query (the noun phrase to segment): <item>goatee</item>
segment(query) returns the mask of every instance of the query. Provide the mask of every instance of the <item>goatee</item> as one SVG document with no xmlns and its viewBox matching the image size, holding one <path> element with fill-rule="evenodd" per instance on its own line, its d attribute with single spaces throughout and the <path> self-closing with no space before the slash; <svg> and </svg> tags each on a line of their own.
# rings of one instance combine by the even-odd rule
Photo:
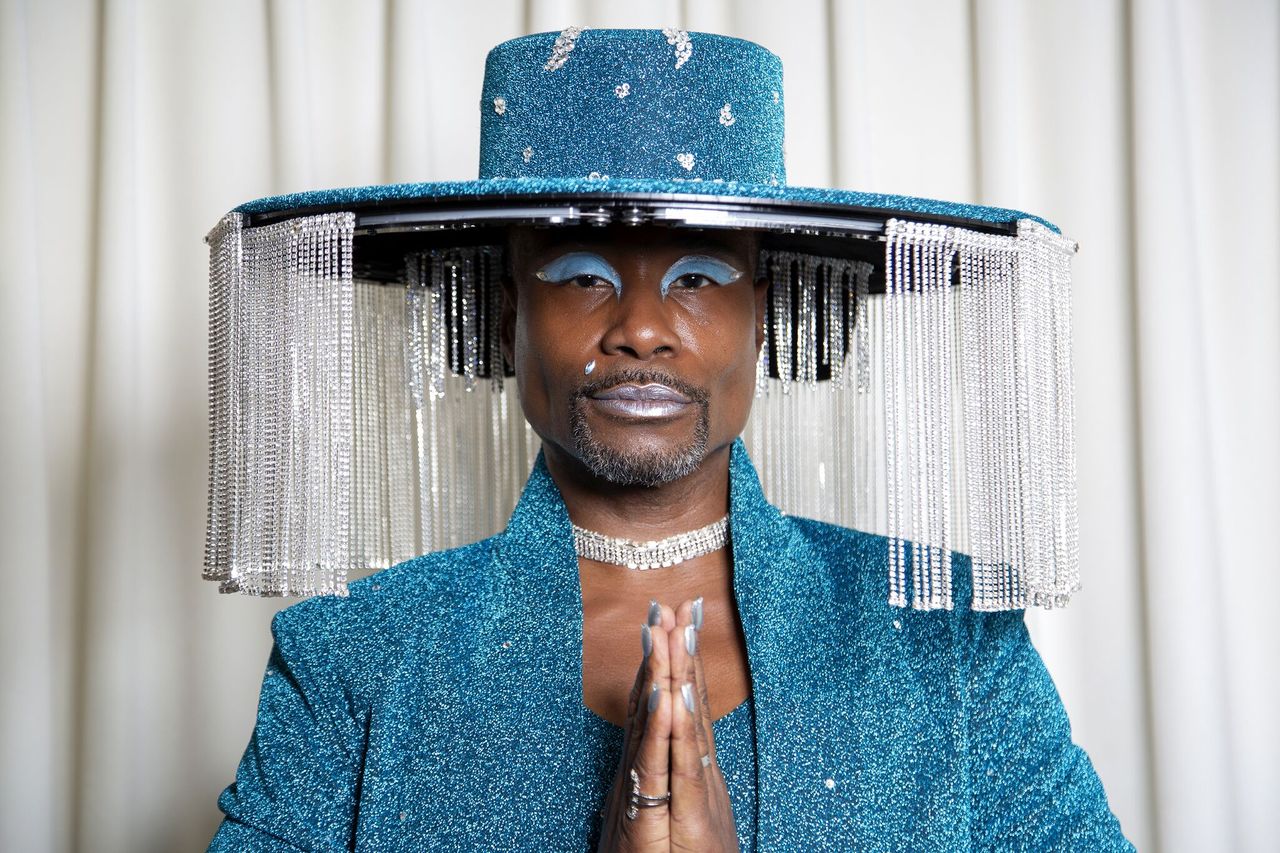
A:
<svg viewBox="0 0 1280 853">
<path fill-rule="evenodd" d="M 654 487 L 678 480 L 695 472 L 705 457 L 709 434 L 709 394 L 704 390 L 665 373 L 642 369 L 630 369 L 613 373 L 576 388 L 570 400 L 570 418 L 571 434 L 578 457 L 594 475 L 606 481 L 620 485 Z M 698 406 L 697 421 L 689 441 L 680 446 L 658 449 L 640 447 L 618 448 L 597 441 L 587 421 L 586 400 L 594 394 L 621 384 L 651 384 L 663 384 L 681 393 Z"/>
</svg>

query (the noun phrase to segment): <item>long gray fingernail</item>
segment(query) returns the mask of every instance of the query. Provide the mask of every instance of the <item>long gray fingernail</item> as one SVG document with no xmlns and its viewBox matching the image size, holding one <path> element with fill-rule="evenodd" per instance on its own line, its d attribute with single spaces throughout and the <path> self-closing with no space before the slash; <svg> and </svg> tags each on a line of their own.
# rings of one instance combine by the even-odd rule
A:
<svg viewBox="0 0 1280 853">
<path fill-rule="evenodd" d="M 685 643 L 688 654 L 692 656 L 696 654 L 697 646 L 697 632 L 693 624 L 685 626 Z"/>
<path fill-rule="evenodd" d="M 692 623 L 695 629 L 700 631 L 702 627 L 704 618 L 703 607 L 703 597 L 699 596 L 692 604 L 691 612 L 692 614 Z"/>
<path fill-rule="evenodd" d="M 660 689 L 658 683 L 652 685 L 647 704 L 648 713 L 653 713 L 657 708 L 660 698 Z"/>
<path fill-rule="evenodd" d="M 692 687 L 691 683 L 684 683 L 681 688 L 681 691 L 685 705 L 690 714 L 694 713 L 694 699 Z"/>
<path fill-rule="evenodd" d="M 643 624 L 641 630 L 641 634 L 643 657 L 647 660 L 652 650 L 652 638 L 650 626 L 647 624 Z"/>
<path fill-rule="evenodd" d="M 662 612 L 661 607 L 656 600 L 651 600 L 648 613 L 648 625 L 655 626 L 661 624 L 662 618 Z"/>
</svg>

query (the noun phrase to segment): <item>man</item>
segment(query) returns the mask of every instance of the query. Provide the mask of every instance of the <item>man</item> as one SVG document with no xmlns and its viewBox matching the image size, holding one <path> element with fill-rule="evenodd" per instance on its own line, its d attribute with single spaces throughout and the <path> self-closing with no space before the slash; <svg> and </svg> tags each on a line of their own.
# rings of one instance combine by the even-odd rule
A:
<svg viewBox="0 0 1280 853">
<path fill-rule="evenodd" d="M 898 612 L 883 602 L 883 552 L 867 534 L 779 516 L 763 502 L 745 458 L 732 459 L 751 404 L 766 282 L 756 277 L 753 234 L 621 227 L 601 232 L 518 231 L 513 234 L 504 345 L 517 374 L 523 411 L 543 442 L 543 462 L 523 500 L 558 517 L 530 519 L 519 509 L 506 534 L 453 553 L 430 555 L 354 584 L 349 600 L 317 599 L 281 613 L 255 739 L 221 805 L 229 816 L 212 848 L 393 849 L 575 848 L 599 830 L 601 850 L 716 850 L 783 845 L 800 849 L 993 847 L 1007 849 L 1122 849 L 1125 845 L 1086 757 L 1070 743 L 1062 709 L 1016 614 Z M 733 509 L 732 545 L 646 572 L 578 557 L 576 578 L 564 578 L 562 557 L 515 537 L 549 537 L 566 524 L 645 543 L 715 523 Z M 716 756 L 714 721 L 752 699 L 753 676 L 761 768 L 758 813 L 736 813 Z M 563 799 L 571 791 L 594 804 L 577 742 L 578 703 L 627 730 L 602 817 Z M 535 556 L 534 562 L 509 565 L 521 578 L 498 581 L 512 553 Z M 580 587 L 582 626 L 535 624 L 569 618 Z M 581 637 L 581 691 L 574 693 L 578 655 L 565 645 Z M 889 656 L 887 647 L 910 644 L 921 654 Z"/>
<path fill-rule="evenodd" d="M 814 329 L 818 303 L 767 303 L 780 287 L 761 268 L 763 226 L 701 228 L 644 223 L 638 204 L 660 204 L 631 183 L 593 198 L 592 226 L 565 226 L 565 209 L 548 205 L 547 227 L 512 226 L 505 234 L 500 346 L 515 373 L 523 412 L 543 448 L 504 532 L 463 548 L 425 554 L 349 585 L 349 596 L 315 598 L 278 613 L 254 737 L 219 805 L 227 815 L 211 850 L 569 850 L 1128 849 L 1087 757 L 1072 744 L 1063 706 L 1026 633 L 1020 609 L 978 613 L 966 554 L 953 554 L 944 606 L 905 609 L 885 595 L 892 554 L 910 564 L 925 549 L 845 527 L 784 515 L 766 501 L 740 435 L 751 411 L 762 347 L 776 347 L 774 370 L 789 380 L 802 342 L 778 348 L 781 324 Z M 526 219 L 540 192 L 583 193 L 577 151 L 565 147 L 599 116 L 575 116 L 568 86 L 604 86 L 610 107 L 642 110 L 644 88 L 669 75 L 680 100 L 653 102 L 650 124 L 630 113 L 635 138 L 679 152 L 670 168 L 691 173 L 716 155 L 710 136 L 761 121 L 761 137 L 722 149 L 725 162 L 758 180 L 780 170 L 780 65 L 758 46 L 713 35 L 570 29 L 556 38 L 528 37 L 495 48 L 486 81 L 485 163 L 553 170 L 536 181 L 486 184 L 494 206 L 522 192 Z M 695 137 L 701 159 L 659 137 L 707 118 L 690 85 L 705 66 L 718 86 L 737 85 L 748 68 L 765 69 L 750 93 L 726 102 Z M 438 223 L 440 198 L 475 198 L 477 187 L 430 186 L 349 191 L 340 203 L 380 205 L 369 222 L 386 222 L 388 201 L 408 194 Z M 438 340 L 460 352 L 466 323 L 450 318 L 445 292 L 461 305 L 470 291 L 435 281 Z M 303 196 L 247 205 L 247 215 L 288 215 L 334 201 Z M 317 280 L 304 252 L 243 252 L 247 259 L 289 258 L 288 282 Z M 562 122 L 542 122 L 542 100 L 526 90 L 544 86 L 571 114 Z M 1011 212 L 951 206 L 946 212 L 1007 225 Z M 760 196 L 790 192 L 745 183 L 717 185 L 717 192 Z M 695 193 L 666 177 L 645 192 Z M 611 169 L 623 173 L 633 151 L 618 149 Z M 748 221 L 765 224 L 777 209 L 761 207 Z M 894 290 L 902 264 L 882 273 Z M 828 274 L 825 306 L 841 280 Z M 670 114 L 693 101 L 686 123 Z M 844 337 L 828 334 L 827 347 L 844 348 Z"/>
</svg>

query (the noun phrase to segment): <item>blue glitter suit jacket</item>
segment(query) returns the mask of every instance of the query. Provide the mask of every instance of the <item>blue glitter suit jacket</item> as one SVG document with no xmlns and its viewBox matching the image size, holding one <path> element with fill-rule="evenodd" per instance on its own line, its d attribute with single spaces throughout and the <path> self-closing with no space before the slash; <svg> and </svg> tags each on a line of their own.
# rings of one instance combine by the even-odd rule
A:
<svg viewBox="0 0 1280 853">
<path fill-rule="evenodd" d="M 556 487 L 540 459 L 505 532 L 461 549 L 425 555 L 351 584 L 349 598 L 314 598 L 277 613 L 255 731 L 232 784 L 218 800 L 226 816 L 210 850 L 586 850 L 598 832 L 601 781 L 590 731 L 601 722 L 582 704 L 582 603 L 569 519 Z M 737 816 L 739 825 L 753 827 L 758 850 L 1129 850 L 1086 754 L 1072 743 L 1064 708 L 1024 626 L 1021 611 L 987 614 L 969 611 L 968 559 L 957 554 L 954 611 L 917 612 L 888 606 L 886 540 L 877 536 L 782 514 L 766 502 L 741 441 L 731 461 L 731 525 L 735 591 L 748 651 L 753 691 L 754 733 L 757 768 L 755 814 Z"/>
</svg>

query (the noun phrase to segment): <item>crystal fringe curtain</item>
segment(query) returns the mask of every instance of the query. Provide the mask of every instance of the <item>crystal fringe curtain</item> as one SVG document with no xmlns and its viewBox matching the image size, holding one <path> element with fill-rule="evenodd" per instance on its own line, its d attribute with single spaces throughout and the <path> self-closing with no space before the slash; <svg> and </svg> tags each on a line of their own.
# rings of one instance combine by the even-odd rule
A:
<svg viewBox="0 0 1280 853">
<path fill-rule="evenodd" d="M 414 550 L 385 551 L 375 566 L 389 565 L 420 553 L 454 547 L 484 538 L 505 526 L 541 445 L 523 418 L 514 383 L 504 383 L 505 366 L 499 341 L 502 298 L 500 282 L 501 256 L 492 246 L 413 254 L 406 258 L 405 286 L 377 285 L 384 292 L 400 294 L 408 368 L 399 381 L 406 383 L 411 403 L 409 416 L 416 487 L 414 511 L 417 535 Z"/>
<path fill-rule="evenodd" d="M 324 215 L 246 229 L 241 216 L 231 213 L 210 232 L 210 473 L 204 578 L 220 582 L 220 591 L 264 595 L 345 594 L 348 571 L 384 568 L 415 555 L 484 538 L 505 523 L 536 456 L 537 442 L 520 414 L 513 386 L 504 384 L 496 321 L 501 297 L 493 252 L 482 247 L 407 257 L 404 282 L 388 284 L 353 277 L 353 215 Z"/>
<path fill-rule="evenodd" d="M 1069 274 L 1074 244 L 1035 222 L 1021 222 L 1016 237 L 893 220 L 886 227 L 882 293 L 871 291 L 873 264 L 791 252 L 763 251 L 760 264 L 772 282 L 764 346 L 757 370 L 757 401 L 745 434 L 768 496 L 785 511 L 884 535 L 890 556 L 889 600 L 897 606 L 952 608 L 952 553 L 972 554 L 975 610 L 1061 606 L 1078 586 Z M 480 539 L 503 527 L 537 454 L 538 440 L 522 419 L 513 383 L 507 382 L 499 342 L 501 250 L 491 246 L 409 254 L 401 281 L 385 283 L 352 276 L 354 217 L 333 213 L 250 229 L 233 213 L 210 232 L 210 483 L 205 575 L 224 590 L 263 595 L 345 594 L 347 571 L 380 569 L 419 554 Z"/>
<path fill-rule="evenodd" d="M 211 460 L 204 577 L 221 582 L 221 591 L 265 595 L 342 594 L 351 560 L 352 452 L 352 412 L 354 295 L 351 260 L 354 216 L 333 213 L 245 230 L 241 215 L 232 213 L 210 232 L 210 380 Z"/>
<path fill-rule="evenodd" d="M 758 397 L 746 434 L 767 493 L 783 510 L 887 536 L 890 603 L 920 609 L 952 608 L 952 552 L 972 555 L 974 610 L 1063 606 L 1079 585 L 1069 267 L 1075 244 L 1032 220 L 1019 223 L 1017 236 L 991 235 L 958 228 L 890 220 L 886 228 L 883 294 L 867 292 L 868 264 L 821 257 L 766 252 L 763 260 L 773 285 L 766 347 L 758 371 Z M 815 381 L 831 352 L 830 382 Z"/>
</svg>

